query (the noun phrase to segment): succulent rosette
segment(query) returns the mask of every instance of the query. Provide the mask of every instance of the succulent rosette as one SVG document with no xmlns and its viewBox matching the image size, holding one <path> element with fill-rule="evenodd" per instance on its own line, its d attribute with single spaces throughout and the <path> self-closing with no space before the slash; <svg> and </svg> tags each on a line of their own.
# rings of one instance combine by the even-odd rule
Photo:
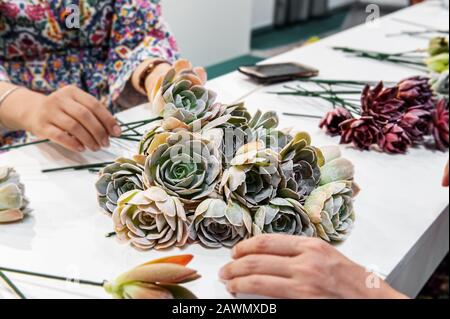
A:
<svg viewBox="0 0 450 319">
<path fill-rule="evenodd" d="M 437 97 L 442 97 L 448 100 L 449 100 L 449 72 L 448 70 L 443 72 L 443 73 L 438 75 L 434 75 L 431 81 L 433 91 L 439 96 Z"/>
<path fill-rule="evenodd" d="M 220 199 L 205 199 L 197 208 L 189 230 L 189 236 L 194 241 L 198 241 L 207 248 L 217 248 L 223 247 L 233 248 L 239 241 L 249 238 L 252 234 L 252 218 L 249 210 L 236 202 L 230 201 L 227 203 Z"/>
<path fill-rule="evenodd" d="M 182 202 L 188 206 L 188 210 L 213 193 L 221 177 L 222 169 L 220 158 L 219 147 L 216 143 L 209 141 L 188 132 L 182 131 L 182 132 L 171 134 L 165 139 L 158 140 L 158 145 L 154 145 L 155 151 L 146 159 L 144 174 L 144 180 L 147 187 L 154 186 L 158 186 L 165 190 L 169 195 L 178 197 Z"/>
<path fill-rule="evenodd" d="M 312 237 L 315 235 L 315 228 L 311 222 L 308 215 L 300 203 L 292 199 L 274 198 L 269 205 L 261 206 L 256 212 L 253 219 L 253 235 L 268 234 L 277 234 L 294 235 Z"/>
<path fill-rule="evenodd" d="M 223 177 L 219 189 L 221 194 L 227 199 L 232 199 L 237 201 L 247 207 L 252 208 L 256 206 L 269 204 L 271 200 L 277 196 L 278 190 L 282 179 L 279 165 L 280 163 L 280 155 L 270 149 L 266 149 L 263 142 L 259 141 L 250 143 L 241 147 L 236 154 L 236 157 L 230 162 L 231 166 L 223 173 Z"/>
<path fill-rule="evenodd" d="M 429 45 L 428 52 L 430 56 L 435 56 L 444 53 L 449 53 L 449 41 L 447 37 L 436 37 L 432 39 L 431 38 Z"/>
<path fill-rule="evenodd" d="M 341 134 L 341 124 L 345 121 L 353 118 L 349 111 L 342 107 L 337 107 L 332 111 L 328 112 L 320 122 L 319 127 L 325 130 L 328 134 L 332 136 L 336 136 Z"/>
<path fill-rule="evenodd" d="M 108 281 L 104 283 L 104 290 L 116 299 L 197 299 L 195 295 L 187 289 L 179 285 L 197 280 L 201 277 L 196 271 L 186 267 L 194 257 L 190 255 L 184 255 L 165 258 L 149 262 L 141 265 L 121 275 L 113 281 Z"/>
<path fill-rule="evenodd" d="M 403 112 L 405 107 L 405 101 L 399 98 L 400 90 L 399 86 L 388 88 L 386 88 L 381 81 L 379 84 L 372 89 L 369 85 L 364 88 L 361 99 L 362 115 L 366 117 L 371 117 L 378 123 L 386 124 L 388 122 L 395 121 L 401 118 Z"/>
<path fill-rule="evenodd" d="M 431 132 L 431 127 L 430 123 L 431 119 L 431 112 L 427 110 L 420 108 L 412 108 L 404 114 L 399 123 L 400 127 L 405 130 L 408 135 L 414 143 L 419 143 L 423 142 L 425 136 L 429 135 Z"/>
<path fill-rule="evenodd" d="M 437 105 L 435 110 L 432 113 L 432 134 L 434 138 L 436 147 L 438 150 L 445 151 L 449 149 L 449 112 L 448 101 L 442 99 Z"/>
<path fill-rule="evenodd" d="M 449 70 L 449 53 L 447 52 L 448 53 L 443 53 L 430 57 L 425 60 L 425 62 L 428 68 L 431 72 L 435 72 L 439 74 L 440 74 L 448 70 Z"/>
<path fill-rule="evenodd" d="M 163 190 L 157 187 L 151 187 L 144 191 L 139 191 L 135 190 L 124 194 L 118 199 L 118 206 L 114 212 L 113 217 L 114 228 L 119 239 L 125 241 L 129 241 L 133 247 L 143 250 L 148 250 L 153 249 L 160 250 L 169 248 L 175 246 L 182 247 L 186 244 L 188 237 L 188 223 L 186 214 L 183 206 L 180 200 L 176 197 L 170 196 Z"/>
<path fill-rule="evenodd" d="M 355 214 L 353 204 L 353 200 L 354 194 L 351 181 L 336 181 L 321 186 L 314 190 L 307 198 L 304 207 L 316 229 L 319 237 L 329 242 L 334 241 L 343 241 L 354 223 L 355 219 Z"/>
<path fill-rule="evenodd" d="M 282 174 L 282 180 L 279 187 L 278 195 L 284 198 L 292 198 L 296 200 L 304 201 L 305 197 L 309 195 L 318 185 L 321 177 L 320 168 L 323 164 L 324 160 L 321 151 L 317 148 L 311 146 L 311 137 L 306 132 L 300 132 L 295 135 L 289 144 L 288 143 L 280 153 L 281 161 L 280 167 Z"/>
<path fill-rule="evenodd" d="M 28 204 L 28 201 L 25 196 L 24 191 L 24 185 L 20 181 L 20 176 L 12 167 L 0 167 L 0 223 L 12 223 L 23 219 L 26 212 L 26 208 Z"/>
<path fill-rule="evenodd" d="M 369 150 L 371 146 L 378 143 L 382 137 L 382 132 L 378 125 L 375 121 L 373 117 L 369 116 L 364 116 L 360 118 L 348 120 L 342 123 L 341 126 L 342 131 L 341 138 L 341 144 L 353 144 L 357 149 L 362 150 Z"/>
<path fill-rule="evenodd" d="M 408 148 L 412 145 L 412 141 L 410 137 L 406 131 L 400 125 L 393 123 L 389 123 L 383 128 L 383 132 L 382 137 L 379 141 L 378 145 L 384 152 L 392 154 L 403 154 L 407 152 Z"/>
<path fill-rule="evenodd" d="M 355 173 L 355 169 L 353 164 L 349 159 L 343 158 L 338 146 L 328 146 L 326 147 L 322 147 L 321 150 L 325 160 L 325 164 L 320 168 L 321 172 L 321 176 L 320 183 L 321 186 L 334 182 L 339 181 L 353 181 Z M 355 185 L 354 190 L 356 191 L 357 187 Z"/>
<path fill-rule="evenodd" d="M 421 76 L 417 76 L 408 78 L 398 83 L 399 90 L 398 93 L 398 98 L 406 102 L 405 108 L 422 108 L 428 110 L 433 109 L 435 105 L 435 93 L 434 93 L 430 83 L 431 79 L 427 77 Z"/>
<path fill-rule="evenodd" d="M 100 171 L 98 180 L 95 185 L 97 192 L 99 205 L 107 214 L 112 214 L 117 207 L 119 198 L 126 193 L 133 190 L 144 190 L 143 177 L 144 168 L 143 163 L 139 163 L 135 160 L 123 158 L 119 158 L 112 164 L 107 166 Z"/>
</svg>

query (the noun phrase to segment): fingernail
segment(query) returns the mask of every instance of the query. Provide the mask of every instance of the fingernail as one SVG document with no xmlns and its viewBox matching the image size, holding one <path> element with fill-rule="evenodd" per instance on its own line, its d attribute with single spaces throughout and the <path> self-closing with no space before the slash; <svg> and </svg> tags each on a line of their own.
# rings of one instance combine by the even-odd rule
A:
<svg viewBox="0 0 450 319">
<path fill-rule="evenodd" d="M 94 149 L 92 150 L 96 152 L 100 150 L 100 147 L 97 145 L 96 144 L 93 148 Z"/>
<path fill-rule="evenodd" d="M 116 125 L 115 127 L 114 125 L 113 132 L 115 136 L 120 136 L 122 132 L 122 131 L 120 127 Z"/>
<path fill-rule="evenodd" d="M 77 149 L 79 153 L 80 151 L 80 153 L 85 151 L 85 148 L 82 146 L 78 146 Z"/>
<path fill-rule="evenodd" d="M 219 278 L 223 280 L 224 279 L 224 275 L 225 273 L 224 268 L 221 268 L 219 272 Z"/>
<path fill-rule="evenodd" d="M 109 147 L 110 145 L 109 138 L 104 138 L 102 141 L 103 148 L 104 147 Z"/>
<path fill-rule="evenodd" d="M 236 247 L 233 247 L 231 251 L 231 255 L 234 260 L 237 256 L 237 251 Z"/>
</svg>

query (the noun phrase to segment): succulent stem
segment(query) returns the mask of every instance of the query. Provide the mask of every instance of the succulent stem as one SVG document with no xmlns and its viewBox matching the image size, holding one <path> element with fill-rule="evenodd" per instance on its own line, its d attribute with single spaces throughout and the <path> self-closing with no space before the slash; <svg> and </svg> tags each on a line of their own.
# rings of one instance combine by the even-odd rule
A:
<svg viewBox="0 0 450 319">
<path fill-rule="evenodd" d="M 70 166 L 57 168 L 49 169 L 42 170 L 42 173 L 47 173 L 63 171 L 70 170 L 75 170 L 94 169 L 104 167 L 104 166 L 112 164 L 114 162 L 104 162 L 102 163 L 88 164 L 82 165 Z"/>
<path fill-rule="evenodd" d="M 20 299 L 27 299 L 26 297 L 16 285 L 10 280 L 8 276 L 6 276 L 1 270 L 0 273 L 0 277 L 11 289 Z"/>
<path fill-rule="evenodd" d="M 10 268 L 0 267 L 1 271 L 19 274 L 38 277 L 55 280 L 70 282 L 99 287 L 103 287 L 105 282 L 94 282 L 94 281 L 78 279 L 52 275 L 39 273 L 28 271 L 14 269 Z M 1 277 L 1 273 L 0 271 L 0 275 Z"/>
<path fill-rule="evenodd" d="M 31 142 L 18 144 L 2 147 L 0 148 L 0 152 L 7 151 L 14 149 L 16 149 L 28 146 L 35 145 L 39 144 L 46 143 L 50 142 L 50 140 L 46 139 L 42 140 L 39 140 Z"/>
</svg>

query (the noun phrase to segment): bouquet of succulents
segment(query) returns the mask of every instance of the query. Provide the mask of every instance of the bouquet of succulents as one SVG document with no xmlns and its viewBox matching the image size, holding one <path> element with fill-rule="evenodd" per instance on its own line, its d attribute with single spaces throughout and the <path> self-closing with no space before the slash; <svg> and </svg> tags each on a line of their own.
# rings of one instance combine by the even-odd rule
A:
<svg viewBox="0 0 450 319">
<path fill-rule="evenodd" d="M 250 114 L 243 104 L 227 105 L 215 102 L 216 94 L 202 86 L 200 77 L 190 66 L 181 70 L 175 66 L 151 95 L 151 107 L 155 116 L 161 117 L 143 137 L 137 154 L 132 158 L 122 158 L 101 170 L 96 186 L 100 205 L 104 211 L 112 216 L 115 231 L 118 238 L 141 250 L 155 249 L 160 250 L 198 242 L 209 248 L 232 247 L 240 241 L 255 235 L 266 233 L 275 233 L 323 238 L 327 241 L 343 241 L 355 220 L 353 202 L 358 190 L 354 180 L 354 167 L 350 161 L 342 157 L 337 146 L 321 148 L 313 147 L 308 133 L 277 129 L 279 121 L 275 112 Z"/>
<path fill-rule="evenodd" d="M 20 181 L 20 177 L 14 169 L 10 167 L 0 167 L 0 223 L 12 223 L 23 219 L 26 213 L 26 209 L 28 202 L 24 194 L 24 186 Z"/>
</svg>

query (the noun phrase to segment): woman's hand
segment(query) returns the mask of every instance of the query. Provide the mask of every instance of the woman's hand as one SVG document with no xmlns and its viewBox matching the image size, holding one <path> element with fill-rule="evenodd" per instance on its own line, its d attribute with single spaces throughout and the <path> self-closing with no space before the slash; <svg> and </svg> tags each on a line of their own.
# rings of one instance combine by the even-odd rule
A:
<svg viewBox="0 0 450 319">
<path fill-rule="evenodd" d="M 382 280 L 345 257 L 330 245 L 319 239 L 282 235 L 265 235 L 255 237 L 241 243 L 234 248 L 233 253 L 234 261 L 224 267 L 220 273 L 221 279 L 225 281 L 228 291 L 233 294 L 259 295 L 268 297 L 298 299 L 315 298 L 406 298 L 394 290 Z"/>
<path fill-rule="evenodd" d="M 81 152 L 87 149 L 95 151 L 108 146 L 110 136 L 120 136 L 121 130 L 116 121 L 107 108 L 93 97 L 75 86 L 67 86 L 47 96 L 24 88 L 16 91 L 7 98 L 0 109 L 0 117 L 7 128 L 14 130 L 26 130 L 43 139 L 48 139 L 70 150 Z M 8 85 L 3 85 L 2 89 L 8 89 Z"/>
</svg>

